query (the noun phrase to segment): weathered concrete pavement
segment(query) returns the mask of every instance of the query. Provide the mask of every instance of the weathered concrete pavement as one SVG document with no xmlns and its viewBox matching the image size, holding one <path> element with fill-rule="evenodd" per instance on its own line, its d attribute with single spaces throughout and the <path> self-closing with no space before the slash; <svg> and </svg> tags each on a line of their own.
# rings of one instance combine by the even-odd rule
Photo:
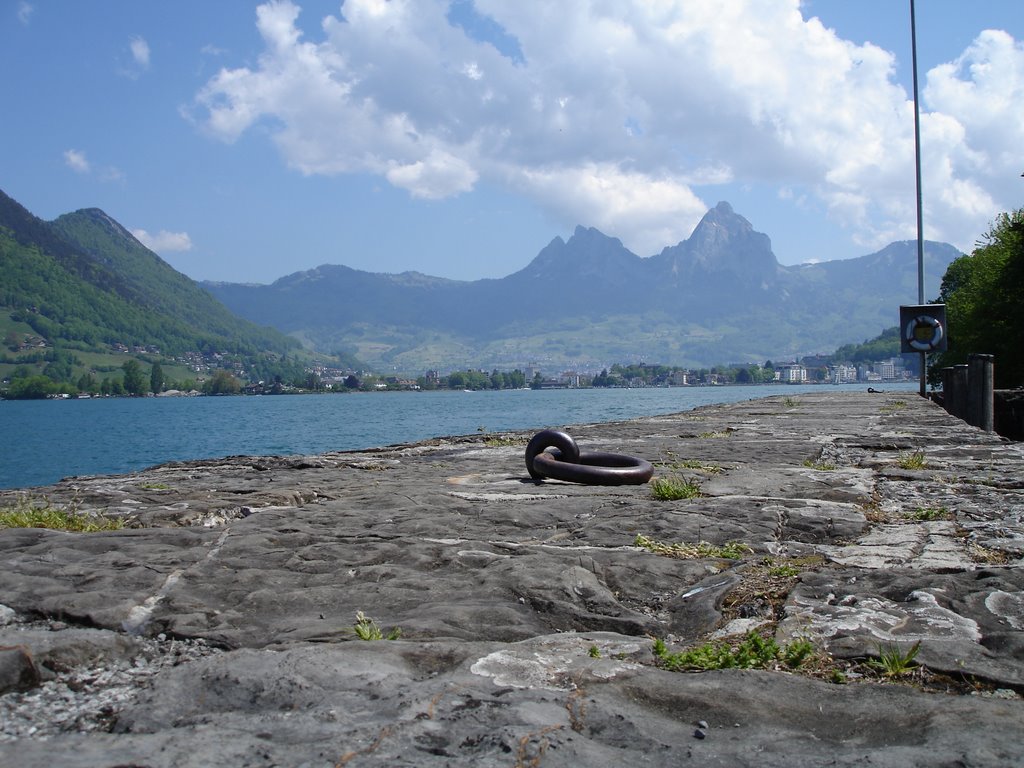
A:
<svg viewBox="0 0 1024 768">
<path fill-rule="evenodd" d="M 819 393 L 761 400 L 630 422 L 568 427 L 582 448 L 635 454 L 656 463 L 656 476 L 677 475 L 699 482 L 702 498 L 657 501 L 647 486 L 595 487 L 529 481 L 521 455 L 531 433 L 460 437 L 364 452 L 298 457 L 243 457 L 165 465 L 132 475 L 70 479 L 37 492 L 53 503 L 128 517 L 138 527 L 110 533 L 73 534 L 31 529 L 0 532 L 0 624 L 0 684 L 15 689 L 0 697 L 0 764 L 32 766 L 379 765 L 786 765 L 1015 765 L 1024 750 L 1024 489 L 1024 448 L 964 425 L 914 393 Z M 674 673 L 654 666 L 652 637 L 679 649 L 719 637 L 739 637 L 756 627 L 785 644 L 804 638 L 846 675 L 845 685 L 777 669 Z M 660 542 L 741 542 L 751 549 L 742 560 L 668 558 L 633 545 L 638 534 Z M 862 661 L 918 644 L 927 687 L 882 682 Z M 361 642 L 352 630 L 357 610 L 402 634 L 397 641 Z"/>
</svg>

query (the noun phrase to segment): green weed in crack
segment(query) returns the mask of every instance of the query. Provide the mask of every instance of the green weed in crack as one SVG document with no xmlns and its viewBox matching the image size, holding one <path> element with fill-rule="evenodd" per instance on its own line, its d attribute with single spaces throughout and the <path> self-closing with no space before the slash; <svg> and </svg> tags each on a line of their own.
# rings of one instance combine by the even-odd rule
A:
<svg viewBox="0 0 1024 768">
<path fill-rule="evenodd" d="M 666 501 L 699 498 L 702 494 L 700 485 L 694 481 L 675 476 L 655 477 L 650 484 L 652 494 L 656 500 Z"/>
<path fill-rule="evenodd" d="M 397 640 L 401 635 L 401 629 L 397 627 L 392 628 L 386 635 L 373 619 L 364 615 L 362 611 L 356 612 L 356 620 L 353 626 L 353 630 L 356 636 L 361 640 L 367 641 L 388 640 Z"/>
<path fill-rule="evenodd" d="M 775 668 L 780 664 L 792 669 L 798 668 L 815 650 L 809 640 L 801 639 L 781 648 L 774 639 L 765 637 L 751 630 L 739 643 L 732 644 L 726 641 L 710 642 L 678 652 L 670 652 L 662 639 L 654 639 L 653 653 L 660 666 L 671 671 L 704 671 L 724 669 L 758 669 Z"/>
<path fill-rule="evenodd" d="M 904 675 L 918 667 L 914 660 L 920 649 L 920 641 L 918 641 L 905 652 L 895 643 L 890 644 L 884 648 L 879 647 L 879 658 L 868 662 L 869 666 L 879 671 L 887 677 L 896 677 Z"/>
</svg>

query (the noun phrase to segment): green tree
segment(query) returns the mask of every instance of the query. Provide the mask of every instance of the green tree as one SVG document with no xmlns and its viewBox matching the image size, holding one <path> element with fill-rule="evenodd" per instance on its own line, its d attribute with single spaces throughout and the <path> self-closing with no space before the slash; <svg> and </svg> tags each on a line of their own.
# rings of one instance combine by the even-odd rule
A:
<svg viewBox="0 0 1024 768">
<path fill-rule="evenodd" d="M 214 395 L 221 394 L 236 394 L 240 392 L 241 388 L 241 384 L 237 378 L 229 371 L 222 369 L 218 369 L 214 374 L 214 376 L 203 384 L 203 393 Z"/>
<path fill-rule="evenodd" d="M 47 376 L 35 375 L 30 377 L 14 379 L 5 395 L 9 399 L 43 399 L 60 391 L 60 387 Z"/>
<path fill-rule="evenodd" d="M 68 352 L 61 350 L 53 350 L 46 355 L 47 363 L 43 371 L 43 375 L 56 382 L 63 382 L 72 380 L 73 368 L 76 358 Z"/>
<path fill-rule="evenodd" d="M 155 394 L 162 392 L 164 387 L 164 375 L 161 367 L 158 362 L 153 362 L 150 373 L 150 390 Z"/>
<path fill-rule="evenodd" d="M 78 390 L 82 392 L 95 393 L 97 392 L 99 386 L 94 376 L 90 373 L 84 373 L 78 378 L 77 385 Z"/>
<path fill-rule="evenodd" d="M 145 393 L 146 389 L 146 382 L 140 365 L 137 361 L 132 359 L 125 362 L 122 366 L 124 372 L 123 379 L 123 386 L 125 391 L 129 394 L 135 396 L 139 396 Z"/>
<path fill-rule="evenodd" d="M 996 388 L 1012 388 L 1024 385 L 1024 302 L 1020 301 L 1024 293 L 1024 208 L 1012 212 L 1000 214 L 971 255 L 960 257 L 949 266 L 944 276 L 940 290 L 940 300 L 947 305 L 948 351 L 940 355 L 933 367 L 934 373 L 944 367 L 965 363 L 971 353 L 993 354 L 995 358 L 994 376 Z"/>
</svg>

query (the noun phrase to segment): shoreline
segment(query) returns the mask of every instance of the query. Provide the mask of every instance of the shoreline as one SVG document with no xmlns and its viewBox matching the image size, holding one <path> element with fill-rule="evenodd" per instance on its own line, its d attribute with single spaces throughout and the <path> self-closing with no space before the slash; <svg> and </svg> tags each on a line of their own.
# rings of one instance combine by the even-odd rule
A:
<svg viewBox="0 0 1024 768">
<path fill-rule="evenodd" d="M 409 393 L 383 398 L 288 397 L 284 398 L 113 398 L 63 402 L 59 407 L 28 401 L 4 406 L 8 440 L 19 447 L 0 461 L 0 487 L 30 488 L 55 482 L 64 477 L 130 472 L 167 462 L 245 454 L 307 455 L 333 450 L 362 449 L 426 439 L 440 435 L 506 431 L 670 413 L 732 398 L 756 398 L 780 394 L 795 397 L 807 387 L 761 386 L 516 391 L 512 390 L 471 392 L 444 391 Z"/>
</svg>

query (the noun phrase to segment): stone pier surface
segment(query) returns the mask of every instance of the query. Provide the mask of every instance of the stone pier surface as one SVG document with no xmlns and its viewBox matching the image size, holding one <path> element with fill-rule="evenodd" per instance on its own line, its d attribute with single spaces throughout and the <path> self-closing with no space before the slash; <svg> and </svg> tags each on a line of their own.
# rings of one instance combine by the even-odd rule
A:
<svg viewBox="0 0 1024 768">
<path fill-rule="evenodd" d="M 522 456 L 531 432 L 471 435 L 363 451 L 287 457 L 244 457 L 166 464 L 130 475 L 71 478 L 30 492 L 34 499 L 128 520 L 124 530 L 84 534 L 37 529 L 0 530 L 0 766 L 678 766 L 1012 766 L 1024 762 L 1024 447 L 968 426 L 914 393 L 842 393 L 823 387 L 821 392 L 763 399 L 620 423 L 562 426 L 586 449 L 631 454 L 655 463 L 655 477 L 690 480 L 702 495 L 670 501 L 657 500 L 650 486 L 598 487 L 529 479 Z M 653 651 L 656 637 L 673 653 L 710 643 L 736 648 L 753 631 L 783 648 L 814 647 L 804 663 L 792 669 L 781 656 L 758 668 L 671 672 Z M 673 557 L 669 544 L 745 544 L 737 559 L 710 548 L 698 557 Z M 400 629 L 399 639 L 364 641 L 354 631 L 358 612 L 386 635 Z M 11 506 L 25 491 L 0 492 L 0 506 Z"/>
</svg>

